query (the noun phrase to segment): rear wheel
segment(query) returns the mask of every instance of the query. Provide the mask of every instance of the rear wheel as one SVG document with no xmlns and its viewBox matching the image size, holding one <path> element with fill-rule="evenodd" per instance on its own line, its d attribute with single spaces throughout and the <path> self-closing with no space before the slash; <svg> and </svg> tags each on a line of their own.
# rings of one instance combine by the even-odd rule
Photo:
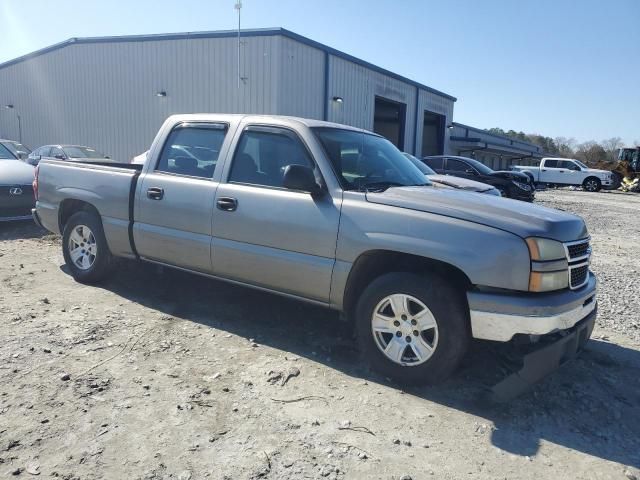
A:
<svg viewBox="0 0 640 480">
<path fill-rule="evenodd" d="M 110 272 L 113 258 L 106 241 L 100 218 L 97 214 L 85 211 L 74 213 L 65 225 L 62 242 L 64 259 L 74 279 L 83 283 L 95 283 L 105 278 Z"/>
<path fill-rule="evenodd" d="M 456 369 L 466 352 L 470 337 L 465 297 L 439 276 L 430 274 L 388 273 L 373 281 L 363 292 L 356 309 L 356 328 L 361 351 L 372 368 L 384 375 L 404 384 L 427 384 L 440 382 L 450 376 Z"/>
<path fill-rule="evenodd" d="M 589 177 L 584 180 L 583 184 L 583 188 L 585 191 L 592 192 L 596 192 L 600 190 L 601 188 L 601 182 L 598 178 L 594 177 Z"/>
</svg>

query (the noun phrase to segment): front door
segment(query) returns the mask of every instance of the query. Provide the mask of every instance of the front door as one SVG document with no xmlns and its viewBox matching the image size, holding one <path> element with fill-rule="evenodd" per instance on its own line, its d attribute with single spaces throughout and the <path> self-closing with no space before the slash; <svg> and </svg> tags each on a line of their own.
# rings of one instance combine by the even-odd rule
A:
<svg viewBox="0 0 640 480">
<path fill-rule="evenodd" d="M 218 163 L 218 159 L 227 131 L 226 124 L 208 123 L 184 123 L 178 125 L 170 132 L 156 165 L 150 165 L 138 184 L 134 228 L 134 241 L 140 256 L 147 259 L 207 273 L 211 273 L 211 223 L 215 193 L 218 183 L 213 179 Z"/>
<path fill-rule="evenodd" d="M 335 202 L 329 194 L 313 198 L 309 193 L 283 189 L 283 171 L 286 166 L 292 164 L 308 165 L 318 171 L 305 145 L 296 133 L 284 127 L 247 126 L 240 134 L 231 163 L 222 175 L 228 180 L 221 182 L 217 191 L 213 222 L 213 267 L 216 275 L 324 302 L 329 302 L 331 276 L 334 263 L 340 208 L 339 200 Z"/>
</svg>

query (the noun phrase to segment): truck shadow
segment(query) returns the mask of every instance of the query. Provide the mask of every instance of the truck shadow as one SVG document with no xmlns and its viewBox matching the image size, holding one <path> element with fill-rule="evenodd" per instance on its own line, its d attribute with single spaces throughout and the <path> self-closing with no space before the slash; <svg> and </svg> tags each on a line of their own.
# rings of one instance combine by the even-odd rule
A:
<svg viewBox="0 0 640 480">
<path fill-rule="evenodd" d="M 7 241 L 21 239 L 27 239 L 40 238 L 50 233 L 39 227 L 31 220 L 24 220 L 22 221 L 0 222 L 0 241 Z"/>
<path fill-rule="evenodd" d="M 536 456 L 542 442 L 549 442 L 607 460 L 640 468 L 640 352 L 607 342 L 592 340 L 582 354 L 524 394 L 507 404 L 491 404 L 483 400 L 488 389 L 504 376 L 506 370 L 499 347 L 487 342 L 474 343 L 459 373 L 443 385 L 404 390 L 408 394 L 477 416 L 477 427 L 469 435 L 489 435 L 493 445 L 505 451 L 522 456 Z M 102 287 L 130 300 L 175 317 L 225 331 L 326 365 L 348 375 L 396 388 L 401 388 L 364 368 L 353 340 L 350 326 L 339 319 L 335 312 L 265 293 L 168 269 L 163 269 L 150 265 L 124 261 L 115 278 Z"/>
</svg>

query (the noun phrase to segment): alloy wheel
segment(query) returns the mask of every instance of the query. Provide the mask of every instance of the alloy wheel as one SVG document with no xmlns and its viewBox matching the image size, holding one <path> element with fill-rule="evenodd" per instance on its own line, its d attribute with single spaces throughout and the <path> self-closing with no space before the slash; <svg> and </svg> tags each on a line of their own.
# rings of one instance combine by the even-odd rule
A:
<svg viewBox="0 0 640 480">
<path fill-rule="evenodd" d="M 73 230 L 69 236 L 68 245 L 68 249 L 70 257 L 75 266 L 82 270 L 87 270 L 92 267 L 95 262 L 97 253 L 97 245 L 95 237 L 90 228 L 84 225 L 77 225 Z"/>
<path fill-rule="evenodd" d="M 414 366 L 422 364 L 428 360 L 436 350 L 438 341 L 438 327 L 434 316 L 426 305 L 413 296 L 399 293 L 387 296 L 378 303 L 373 312 L 371 322 L 372 333 L 377 346 L 386 357 L 393 362 L 405 366 Z"/>
</svg>

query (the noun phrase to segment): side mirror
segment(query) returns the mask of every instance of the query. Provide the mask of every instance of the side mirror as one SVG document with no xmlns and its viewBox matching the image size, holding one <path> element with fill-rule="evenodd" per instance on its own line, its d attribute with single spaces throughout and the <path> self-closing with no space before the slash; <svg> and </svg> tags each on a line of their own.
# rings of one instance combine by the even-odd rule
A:
<svg viewBox="0 0 640 480">
<path fill-rule="evenodd" d="M 473 169 L 470 168 L 465 170 L 465 173 L 473 175 L 477 175 L 476 171 Z"/>
<path fill-rule="evenodd" d="M 307 192 L 314 196 L 322 193 L 322 188 L 316 181 L 313 169 L 307 166 L 293 164 L 285 167 L 283 177 L 283 186 L 288 189 Z"/>
<path fill-rule="evenodd" d="M 28 158 L 28 154 L 25 152 L 19 151 L 21 152 L 17 152 L 18 159 L 21 160 L 26 160 L 24 159 Z"/>
<path fill-rule="evenodd" d="M 57 154 L 53 157 L 60 160 L 65 160 L 66 158 L 66 156 L 62 154 Z"/>
<path fill-rule="evenodd" d="M 105 155 L 105 157 L 103 158 L 110 159 L 111 159 L 111 156 L 109 155 Z"/>
</svg>

